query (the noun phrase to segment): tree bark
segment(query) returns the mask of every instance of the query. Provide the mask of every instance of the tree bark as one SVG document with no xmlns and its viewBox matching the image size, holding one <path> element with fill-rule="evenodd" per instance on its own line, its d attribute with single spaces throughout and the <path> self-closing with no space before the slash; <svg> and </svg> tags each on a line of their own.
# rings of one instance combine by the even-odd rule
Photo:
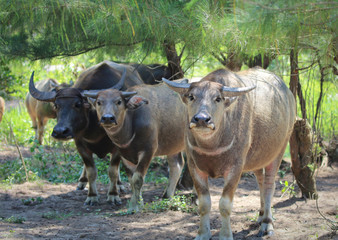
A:
<svg viewBox="0 0 338 240">
<path fill-rule="evenodd" d="M 295 123 L 293 132 L 290 139 L 290 145 L 292 165 L 292 170 L 295 177 L 298 185 L 302 193 L 302 196 L 311 199 L 317 199 L 318 197 L 314 175 L 315 169 L 315 161 L 316 157 L 313 153 L 312 145 L 312 130 L 310 125 L 306 119 L 297 119 L 296 123 Z"/>
<path fill-rule="evenodd" d="M 300 105 L 305 109 L 302 109 L 302 113 L 303 119 L 297 119 L 297 120 L 294 126 L 293 132 L 290 138 L 290 147 L 292 166 L 292 170 L 303 197 L 313 199 L 317 199 L 318 195 L 316 189 L 316 185 L 314 177 L 315 156 L 312 152 L 312 140 L 313 140 L 311 127 L 306 119 L 306 114 L 305 103 L 303 106 L 301 100 Z M 291 50 L 290 57 L 291 74 L 290 77 L 290 89 L 297 101 L 297 95 L 303 100 L 301 92 L 301 87 L 299 83 L 298 60 L 298 54 L 296 50 Z"/>
<path fill-rule="evenodd" d="M 252 58 L 249 58 L 246 60 L 246 64 L 251 68 L 257 66 L 259 66 L 265 69 L 267 69 L 271 62 L 275 57 L 274 55 L 270 56 L 268 54 L 264 54 L 262 57 L 262 54 L 259 54 Z"/>
<path fill-rule="evenodd" d="M 165 42 L 164 45 L 164 47 L 168 63 L 168 68 L 170 69 L 172 77 L 170 80 L 172 80 L 179 79 L 184 77 L 184 73 L 181 66 L 181 59 L 184 49 L 184 47 L 180 55 L 177 54 L 176 48 L 174 43 Z"/>
</svg>

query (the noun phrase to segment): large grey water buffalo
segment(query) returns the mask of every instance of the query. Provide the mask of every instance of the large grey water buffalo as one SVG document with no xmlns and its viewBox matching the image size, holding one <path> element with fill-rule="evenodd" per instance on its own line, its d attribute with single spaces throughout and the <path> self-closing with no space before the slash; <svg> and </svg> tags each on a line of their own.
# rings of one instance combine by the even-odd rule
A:
<svg viewBox="0 0 338 240">
<path fill-rule="evenodd" d="M 185 107 L 182 103 L 178 95 L 163 84 L 156 85 L 140 85 L 129 88 L 125 91 L 120 91 L 114 88 L 103 91 L 87 91 L 84 95 L 97 100 L 93 100 L 100 123 L 103 127 L 112 141 L 118 148 L 123 160 L 124 165 L 128 168 L 131 173 L 129 178 L 132 188 L 132 196 L 130 201 L 129 210 L 138 211 L 142 204 L 140 198 L 141 190 L 145 176 L 151 160 L 154 156 L 167 155 L 170 169 L 169 176 L 169 184 L 165 192 L 164 197 L 169 197 L 173 196 L 184 162 L 180 153 L 184 147 Z M 116 191 L 115 201 L 120 202 L 120 199 Z M 118 175 L 116 167 L 113 175 Z"/>
<path fill-rule="evenodd" d="M 112 62 L 104 61 L 84 71 L 71 88 L 64 88 L 57 91 L 52 91 L 46 92 L 40 91 L 34 86 L 33 77 L 33 73 L 30 82 L 29 89 L 31 95 L 38 100 L 48 102 L 53 102 L 57 117 L 57 123 L 53 130 L 52 136 L 59 140 L 65 140 L 74 139 L 78 151 L 84 162 L 85 168 L 79 180 L 78 189 L 83 189 L 88 181 L 89 182 L 88 195 L 85 204 L 89 204 L 93 205 L 98 203 L 98 195 L 96 185 L 97 171 L 93 157 L 94 154 L 103 159 L 109 152 L 111 154 L 109 167 L 110 187 L 108 191 L 108 201 L 111 201 L 116 191 L 113 187 L 112 183 L 118 180 L 112 178 L 117 175 L 112 176 L 111 170 L 119 167 L 114 165 L 118 162 L 115 158 L 120 158 L 116 148 L 98 122 L 96 111 L 88 102 L 86 97 L 83 94 L 86 89 L 102 89 L 114 86 L 118 88 L 125 89 L 131 86 L 143 83 L 138 74 L 133 67 Z"/>
<path fill-rule="evenodd" d="M 242 172 L 249 171 L 254 171 L 260 189 L 261 203 L 259 218 L 261 226 L 259 235 L 273 233 L 271 205 L 275 187 L 274 179 L 278 169 L 295 121 L 295 102 L 292 94 L 280 78 L 272 73 L 260 68 L 254 68 L 243 72 L 235 73 L 224 69 L 215 71 L 209 74 L 199 82 L 188 84 L 176 83 L 163 79 L 171 89 L 179 93 L 187 108 L 187 113 L 186 117 L 189 122 L 185 127 L 185 145 L 189 170 L 192 176 L 199 200 L 200 224 L 196 239 L 207 239 L 211 237 L 209 216 L 211 206 L 211 202 L 208 184 L 208 177 L 223 177 L 225 182 L 222 195 L 219 202 L 219 207 L 222 224 L 218 239 L 233 239 L 230 223 L 230 216 L 235 189 L 236 189 Z"/>
<path fill-rule="evenodd" d="M 2 119 L 5 109 L 5 102 L 3 98 L 1 96 L 0 98 L 0 121 L 1 123 Z"/>
<path fill-rule="evenodd" d="M 162 78 L 171 79 L 172 75 L 170 68 L 164 65 L 160 64 L 151 64 L 147 65 L 134 63 L 135 64 L 131 64 L 136 70 L 139 74 L 144 82 L 144 83 L 154 85 L 152 84 L 156 84 L 160 82 Z"/>
<path fill-rule="evenodd" d="M 25 103 L 27 110 L 32 122 L 32 126 L 35 130 L 35 140 L 36 138 L 41 145 L 43 142 L 44 128 L 50 118 L 56 118 L 56 113 L 53 104 L 49 102 L 43 102 L 39 101 L 32 97 L 29 91 L 26 96 Z M 46 79 L 36 83 L 36 88 L 42 91 L 56 91 L 62 88 L 69 87 L 73 84 L 72 83 L 68 84 L 63 83 L 59 84 L 56 80 L 52 79 Z"/>
</svg>

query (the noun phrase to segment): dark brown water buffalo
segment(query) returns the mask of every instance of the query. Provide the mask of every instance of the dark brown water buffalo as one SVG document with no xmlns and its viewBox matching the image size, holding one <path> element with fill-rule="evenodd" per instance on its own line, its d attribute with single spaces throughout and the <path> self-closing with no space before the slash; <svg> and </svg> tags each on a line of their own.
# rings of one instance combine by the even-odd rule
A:
<svg viewBox="0 0 338 240">
<path fill-rule="evenodd" d="M 3 98 L 1 96 L 0 98 L 0 121 L 1 123 L 2 119 L 5 109 L 5 102 Z"/>
<path fill-rule="evenodd" d="M 27 110 L 32 122 L 32 126 L 35 130 L 35 140 L 36 138 L 40 144 L 44 143 L 43 142 L 44 128 L 50 118 L 56 118 L 56 113 L 53 104 L 49 102 L 43 102 L 39 101 L 32 97 L 29 91 L 26 96 L 25 103 Z M 48 92 L 49 91 L 56 91 L 62 88 L 69 87 L 73 84 L 59 84 L 56 80 L 52 79 L 46 79 L 36 83 L 36 88 L 42 91 Z"/>
<path fill-rule="evenodd" d="M 187 108 L 187 119 L 190 123 L 185 126 L 185 147 L 187 155 L 189 170 L 192 176 L 199 200 L 200 226 L 196 239 L 207 239 L 211 237 L 209 216 L 211 205 L 211 201 L 208 186 L 208 177 L 223 177 L 225 182 L 219 205 L 222 223 L 219 239 L 233 239 L 230 223 L 230 217 L 234 193 L 240 179 L 241 173 L 247 171 L 254 171 L 260 190 L 261 202 L 259 222 L 261 222 L 260 235 L 273 233 L 271 205 L 275 187 L 274 179 L 277 172 L 295 121 L 295 102 L 292 94 L 280 78 L 268 71 L 258 68 L 254 68 L 243 72 L 235 73 L 223 69 L 212 72 L 199 82 L 188 84 L 173 83 L 164 79 L 170 88 L 179 93 Z"/>
<path fill-rule="evenodd" d="M 130 201 L 129 210 L 138 211 L 142 203 L 140 198 L 141 190 L 145 176 L 151 160 L 154 156 L 167 155 L 170 169 L 169 176 L 169 184 L 165 192 L 164 197 L 169 197 L 173 196 L 184 162 L 180 153 L 184 147 L 185 106 L 182 103 L 178 95 L 163 84 L 156 85 L 140 85 L 129 88 L 125 91 L 120 91 L 116 89 L 110 89 L 103 91 L 89 91 L 84 94 L 89 97 L 97 99 L 92 101 L 97 111 L 97 114 L 101 124 L 114 144 L 117 146 L 122 157 L 124 165 L 128 168 L 131 173 L 129 178 L 132 188 L 132 196 Z M 121 202 L 117 192 L 115 192 L 115 201 Z M 114 175 L 118 174 L 117 168 L 115 168 Z"/>
<path fill-rule="evenodd" d="M 136 64 L 129 64 L 134 67 L 141 77 L 144 82 L 144 83 L 154 85 L 152 84 L 157 84 L 160 82 L 162 78 L 171 79 L 172 75 L 170 68 L 164 65 L 158 64 L 150 64 L 148 65 L 140 64 L 134 63 Z"/>
<path fill-rule="evenodd" d="M 115 86 L 122 89 L 138 84 L 142 82 L 137 72 L 134 72 L 134 68 L 130 66 L 122 65 L 113 62 L 105 61 L 90 68 L 83 72 L 75 83 L 74 87 L 61 89 L 53 92 L 43 92 L 36 89 L 33 80 L 33 73 L 31 78 L 29 87 L 31 95 L 40 101 L 53 102 L 56 111 L 57 119 L 57 123 L 53 130 L 52 136 L 59 140 L 65 140 L 74 139 L 77 149 L 85 164 L 85 168 L 79 180 L 78 189 L 83 189 L 88 181 L 89 182 L 88 195 L 85 204 L 96 204 L 98 201 L 98 195 L 96 186 L 97 170 L 93 158 L 93 153 L 102 158 L 111 152 L 110 165 L 108 170 L 111 184 L 108 193 L 108 202 L 112 199 L 117 191 L 112 183 L 117 181 L 118 175 L 111 175 L 112 169 L 118 168 L 116 158 L 120 158 L 115 147 L 98 122 L 98 118 L 95 109 L 91 107 L 83 93 L 87 89 L 103 89 Z"/>
</svg>

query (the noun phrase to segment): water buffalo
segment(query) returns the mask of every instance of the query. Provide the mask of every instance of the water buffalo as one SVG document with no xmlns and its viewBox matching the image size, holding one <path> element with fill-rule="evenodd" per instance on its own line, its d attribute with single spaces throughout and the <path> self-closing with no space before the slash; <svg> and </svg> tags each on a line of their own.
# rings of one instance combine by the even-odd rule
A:
<svg viewBox="0 0 338 240">
<path fill-rule="evenodd" d="M 29 90 L 31 95 L 40 101 L 53 102 L 57 117 L 57 123 L 52 132 L 52 136 L 59 140 L 65 140 L 74 139 L 77 149 L 83 160 L 85 168 L 79 180 L 78 189 L 83 189 L 88 181 L 89 182 L 88 195 L 85 204 L 93 205 L 98 203 L 98 195 L 96 185 L 97 171 L 93 157 L 94 152 L 100 159 L 111 153 L 109 171 L 110 182 L 111 182 L 108 192 L 108 201 L 110 201 L 117 190 L 112 183 L 117 181 L 111 173 L 113 169 L 119 167 L 114 165 L 120 157 L 115 147 L 98 122 L 96 111 L 87 101 L 87 99 L 83 94 L 86 89 L 102 89 L 114 86 L 123 89 L 134 85 L 143 83 L 138 74 L 133 67 L 119 64 L 109 61 L 105 61 L 83 71 L 72 88 L 64 88 L 57 91 L 43 92 L 35 88 L 33 80 L 33 73 L 30 81 Z"/>
<path fill-rule="evenodd" d="M 43 102 L 39 101 L 32 97 L 29 91 L 26 96 L 25 103 L 27 110 L 32 122 L 32 126 L 35 130 L 35 139 L 37 139 L 40 145 L 42 144 L 44 131 L 45 126 L 50 118 L 56 118 L 56 113 L 53 104 L 48 102 Z M 72 83 L 68 84 L 63 83 L 59 84 L 56 80 L 52 79 L 46 79 L 36 83 L 36 87 L 41 91 L 56 91 L 62 88 L 69 87 L 73 84 Z"/>
<path fill-rule="evenodd" d="M 3 98 L 1 96 L 0 98 L 0 121 L 1 123 L 2 119 L 5 109 L 5 102 Z"/>
<path fill-rule="evenodd" d="M 138 211 L 142 203 L 140 198 L 141 190 L 145 176 L 151 160 L 154 156 L 167 155 L 170 169 L 169 176 L 169 184 L 164 194 L 164 198 L 173 196 L 184 162 L 180 153 L 184 147 L 184 137 L 185 107 L 182 103 L 179 96 L 168 88 L 164 84 L 152 85 L 146 85 L 144 84 L 128 88 L 127 91 L 120 91 L 114 88 L 103 91 L 87 91 L 84 95 L 97 100 L 92 100 L 97 112 L 100 123 L 104 128 L 110 138 L 119 150 L 124 164 L 132 174 L 130 174 L 129 178 L 132 188 L 132 196 L 130 201 L 129 210 L 134 211 Z M 115 194 L 115 201 L 121 202 L 117 192 Z M 115 168 L 114 175 L 117 175 L 117 168 Z"/>
<path fill-rule="evenodd" d="M 167 66 L 159 64 L 150 64 L 148 65 L 140 64 L 134 63 L 136 64 L 129 64 L 134 67 L 141 77 L 144 82 L 144 83 L 153 85 L 153 84 L 158 84 L 163 77 L 171 80 L 172 74 L 171 70 Z"/>
<path fill-rule="evenodd" d="M 185 126 L 185 148 L 187 155 L 188 166 L 198 195 L 200 216 L 200 225 L 196 239 L 207 239 L 211 237 L 209 216 L 211 205 L 211 201 L 208 186 L 208 177 L 224 177 L 224 187 L 219 203 L 219 207 L 222 223 L 219 239 L 233 239 L 230 223 L 230 217 L 234 193 L 240 179 L 241 173 L 247 171 L 254 171 L 260 189 L 261 205 L 259 215 L 259 221 L 261 225 L 259 235 L 269 234 L 273 233 L 271 205 L 275 186 L 274 180 L 293 127 L 296 115 L 294 97 L 281 79 L 272 73 L 260 68 L 254 68 L 243 72 L 235 73 L 222 69 L 210 73 L 199 82 L 188 84 L 176 83 L 163 79 L 168 86 L 179 94 L 187 107 L 187 119 L 190 123 Z"/>
</svg>

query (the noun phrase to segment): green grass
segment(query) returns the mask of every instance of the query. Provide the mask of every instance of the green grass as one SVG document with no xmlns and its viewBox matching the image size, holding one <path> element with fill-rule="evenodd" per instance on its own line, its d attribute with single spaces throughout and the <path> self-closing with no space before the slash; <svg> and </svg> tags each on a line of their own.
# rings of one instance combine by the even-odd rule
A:
<svg viewBox="0 0 338 240">
<path fill-rule="evenodd" d="M 155 200 L 150 203 L 146 203 L 141 211 L 146 212 L 152 212 L 156 213 L 170 210 L 173 211 L 177 211 L 186 212 L 191 213 L 189 212 L 198 213 L 197 206 L 193 205 L 192 200 L 193 199 L 192 195 L 187 196 L 185 195 L 177 195 L 177 192 L 176 195 L 169 199 L 161 199 L 163 200 L 157 199 Z"/>
<path fill-rule="evenodd" d="M 23 224 L 26 219 L 24 217 L 18 216 L 11 216 L 11 217 L 3 219 L 2 221 L 9 223 Z"/>
<path fill-rule="evenodd" d="M 50 211 L 48 212 L 47 212 L 43 214 L 42 213 L 42 218 L 48 219 L 51 220 L 63 220 L 68 218 L 74 215 L 74 213 L 73 212 L 67 213 L 61 213 L 57 211 Z"/>
</svg>

